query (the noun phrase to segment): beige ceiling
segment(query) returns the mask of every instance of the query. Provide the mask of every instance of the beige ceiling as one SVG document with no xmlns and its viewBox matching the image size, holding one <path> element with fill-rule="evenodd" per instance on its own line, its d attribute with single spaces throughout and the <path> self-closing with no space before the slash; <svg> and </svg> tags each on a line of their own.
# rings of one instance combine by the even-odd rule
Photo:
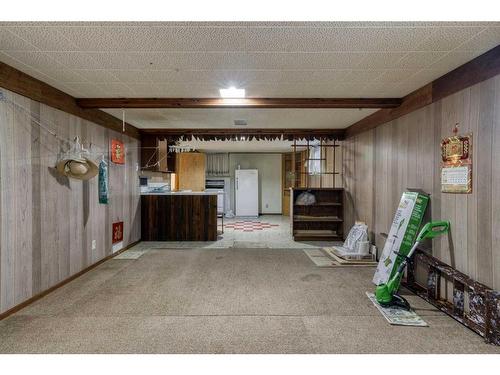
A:
<svg viewBox="0 0 500 375">
<path fill-rule="evenodd" d="M 162 23 L 0 23 L 0 60 L 58 88 L 76 97 L 217 97 L 219 88 L 235 85 L 246 89 L 249 97 L 398 97 L 403 96 L 494 47 L 500 43 L 500 22 L 450 23 L 328 22 L 312 23 L 210 23 L 206 22 Z M 186 119 L 173 121 L 167 111 L 136 112 L 134 123 L 143 128 L 170 121 L 181 123 L 195 122 L 200 126 L 200 116 L 191 111 L 185 112 Z M 342 127 L 347 116 L 358 118 L 360 113 L 351 110 L 349 116 L 335 112 L 333 127 Z M 216 113 L 210 123 L 222 121 L 224 116 Z"/>
<path fill-rule="evenodd" d="M 377 110 L 375 109 L 252 109 L 125 109 L 125 118 L 127 122 L 140 128 L 262 128 L 344 128 Z M 107 112 L 121 119 L 123 114 L 121 109 L 108 109 Z M 234 126 L 234 120 L 247 120 L 247 126 Z"/>
</svg>

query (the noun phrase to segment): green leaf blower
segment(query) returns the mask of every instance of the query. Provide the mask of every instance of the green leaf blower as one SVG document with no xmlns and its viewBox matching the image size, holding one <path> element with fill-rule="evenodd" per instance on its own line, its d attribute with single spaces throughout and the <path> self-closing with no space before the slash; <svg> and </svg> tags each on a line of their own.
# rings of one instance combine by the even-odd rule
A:
<svg viewBox="0 0 500 375">
<path fill-rule="evenodd" d="M 376 299 L 379 304 L 384 307 L 393 306 L 398 306 L 408 310 L 410 310 L 410 305 L 405 298 L 397 294 L 400 287 L 402 277 L 405 269 L 410 259 L 418 246 L 423 240 L 433 238 L 443 234 L 448 233 L 450 225 L 449 221 L 438 221 L 426 223 L 418 235 L 414 244 L 407 255 L 405 256 L 399 253 L 397 255 L 404 258 L 396 272 L 386 284 L 381 284 L 376 287 L 375 294 Z"/>
</svg>

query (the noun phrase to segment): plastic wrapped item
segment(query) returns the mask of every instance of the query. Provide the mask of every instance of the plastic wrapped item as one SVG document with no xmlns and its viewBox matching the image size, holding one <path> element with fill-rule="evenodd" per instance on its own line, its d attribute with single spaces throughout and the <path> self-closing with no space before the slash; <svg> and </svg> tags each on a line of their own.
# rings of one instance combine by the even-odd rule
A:
<svg viewBox="0 0 500 375">
<path fill-rule="evenodd" d="M 356 253 L 368 253 L 369 248 L 368 241 L 368 228 L 366 224 L 360 222 L 356 222 L 349 232 L 347 237 L 343 245 L 344 248 L 351 252 Z"/>
<path fill-rule="evenodd" d="M 368 240 L 368 228 L 366 224 L 362 222 L 356 222 L 349 232 L 347 238 L 342 246 L 333 246 L 330 248 L 326 248 L 326 250 L 330 250 L 337 256 L 345 260 L 365 260 L 374 257 L 373 253 L 370 257 L 370 244 Z"/>
<path fill-rule="evenodd" d="M 298 195 L 295 202 L 296 205 L 312 205 L 316 203 L 316 199 L 314 195 L 309 190 Z"/>
</svg>

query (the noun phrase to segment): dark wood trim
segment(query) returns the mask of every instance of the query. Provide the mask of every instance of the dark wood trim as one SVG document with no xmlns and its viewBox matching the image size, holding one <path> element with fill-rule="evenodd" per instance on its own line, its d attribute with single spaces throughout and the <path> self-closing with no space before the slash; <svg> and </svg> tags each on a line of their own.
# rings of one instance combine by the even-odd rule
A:
<svg viewBox="0 0 500 375">
<path fill-rule="evenodd" d="M 400 106 L 393 109 L 382 109 L 364 118 L 348 127 L 345 134 L 347 139 L 363 132 L 377 127 L 387 122 L 391 121 L 425 106 L 433 103 L 457 92 L 500 74 L 500 44 L 498 46 L 472 60 L 417 90 L 404 97 Z"/>
<path fill-rule="evenodd" d="M 350 126 L 345 131 L 345 137 L 348 138 L 363 132 L 374 128 L 385 123 L 393 120 L 432 103 L 432 84 L 429 84 L 421 88 L 404 97 L 400 107 L 392 109 L 382 109 L 364 118 Z"/>
<path fill-rule="evenodd" d="M 433 87 L 432 91 L 433 101 L 434 102 L 459 91 L 500 74 L 500 44 L 498 46 L 481 55 L 476 58 L 433 81 Z"/>
<path fill-rule="evenodd" d="M 42 292 L 17 305 L 6 311 L 0 314 L 0 320 L 2 320 L 26 307 L 27 306 L 49 294 L 59 288 L 65 285 L 74 280 L 108 260 L 109 260 L 139 243 L 140 240 L 132 243 L 128 245 L 122 249 L 114 253 L 107 256 L 93 264 L 82 270 L 62 281 Z"/>
<path fill-rule="evenodd" d="M 83 108 L 252 108 L 256 109 L 277 108 L 391 108 L 398 107 L 401 103 L 401 98 L 241 98 L 235 99 L 213 98 L 81 98 L 76 100 L 78 105 Z"/>
<path fill-rule="evenodd" d="M 306 129 L 302 128 L 298 129 L 264 128 L 232 129 L 234 128 L 206 129 L 140 129 L 143 138 L 153 135 L 161 139 L 177 140 L 182 137 L 194 137 L 203 140 L 236 140 L 240 137 L 245 137 L 246 139 L 269 140 L 275 140 L 282 137 L 286 140 L 301 139 L 333 139 L 342 140 L 344 137 L 344 129 Z"/>
<path fill-rule="evenodd" d="M 122 120 L 119 119 L 107 113 L 97 109 L 85 109 L 78 106 L 75 98 L 70 95 L 24 73 L 4 63 L 0 62 L 0 87 L 1 87 L 33 100 L 47 105 L 92 122 L 109 129 L 122 132 Z M 140 139 L 139 130 L 131 124 L 126 123 L 125 128 L 125 134 L 135 138 Z"/>
</svg>

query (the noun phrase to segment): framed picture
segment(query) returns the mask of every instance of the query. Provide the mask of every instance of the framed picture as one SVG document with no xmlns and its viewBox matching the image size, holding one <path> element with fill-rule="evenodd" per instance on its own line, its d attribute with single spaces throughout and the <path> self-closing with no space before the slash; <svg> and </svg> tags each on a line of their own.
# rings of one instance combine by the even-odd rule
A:
<svg viewBox="0 0 500 375">
<path fill-rule="evenodd" d="M 125 150 L 123 142 L 113 139 L 111 142 L 111 160 L 113 163 L 120 164 L 124 164 L 125 162 Z"/>
</svg>

